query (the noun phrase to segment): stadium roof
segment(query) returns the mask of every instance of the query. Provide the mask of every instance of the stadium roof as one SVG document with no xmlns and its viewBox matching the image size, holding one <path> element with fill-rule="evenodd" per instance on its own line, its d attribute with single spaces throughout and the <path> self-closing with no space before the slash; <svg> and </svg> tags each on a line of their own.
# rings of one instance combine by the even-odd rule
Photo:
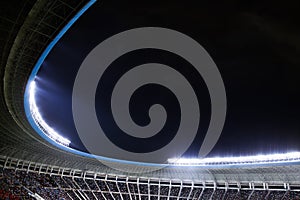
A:
<svg viewBox="0 0 300 200">
<path fill-rule="evenodd" d="M 0 87 L 0 154 L 4 160 L 10 159 L 22 160 L 54 165 L 69 168 L 76 168 L 82 170 L 88 170 L 99 171 L 103 173 L 131 175 L 135 173 L 124 172 L 109 168 L 99 162 L 96 159 L 88 158 L 66 152 L 56 147 L 49 144 L 35 132 L 28 122 L 26 116 L 24 109 L 24 97 L 25 87 L 32 69 L 44 50 L 66 24 L 82 8 L 89 2 L 86 0 L 79 0 L 73 1 L 59 0 L 51 1 L 41 0 L 37 1 L 33 0 L 24 1 L 12 0 L 10 1 L 1 1 L 1 5 L 0 18 L 1 22 L 0 35 L 1 43 L 0 48 L 1 56 L 0 65 L 1 63 L 0 74 L 1 78 Z M 148 177 L 187 179 L 196 180 L 209 180 L 216 181 L 221 180 L 277 182 L 300 182 L 300 163 L 271 165 L 219 166 L 196 166 L 192 167 L 182 166 L 174 166 L 152 171 L 153 166 L 135 166 L 128 164 L 114 163 L 119 168 L 129 169 L 142 174 L 141 176 Z"/>
<path fill-rule="evenodd" d="M 74 160 L 79 159 L 81 163 L 83 158 L 62 151 L 48 144 L 35 132 L 26 119 L 24 108 L 24 97 L 25 87 L 29 76 L 35 64 L 44 50 L 64 26 L 88 1 L 81 0 L 75 1 L 62 1 L 58 0 L 56 1 L 18 1 L 1 1 L 1 32 L 1 69 L 0 74 L 2 80 L 0 84 L 1 88 L 1 103 L 0 107 L 1 117 L 0 154 L 24 159 L 28 160 L 43 161 L 50 163 L 55 159 L 57 164 L 65 165 L 70 162 L 74 164 Z M 89 163 L 85 159 L 83 163 Z"/>
</svg>

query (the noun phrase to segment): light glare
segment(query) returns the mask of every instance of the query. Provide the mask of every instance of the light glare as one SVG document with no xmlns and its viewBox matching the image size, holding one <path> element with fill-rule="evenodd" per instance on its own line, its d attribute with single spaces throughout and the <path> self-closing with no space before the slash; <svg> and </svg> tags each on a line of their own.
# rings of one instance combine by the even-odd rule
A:
<svg viewBox="0 0 300 200">
<path fill-rule="evenodd" d="M 224 164 L 222 165 L 243 164 L 251 164 L 270 163 L 291 162 L 300 161 L 300 152 L 288 152 L 290 153 L 280 154 L 258 155 L 254 156 L 234 157 L 221 157 L 205 158 L 201 159 L 195 158 L 172 158 L 168 159 L 168 163 L 178 165 L 219 165 Z"/>
<path fill-rule="evenodd" d="M 58 134 L 55 130 L 48 125 L 43 119 L 36 104 L 35 95 L 36 88 L 36 84 L 34 80 L 30 83 L 29 94 L 29 105 L 31 114 L 36 124 L 44 134 L 57 143 L 68 147 L 71 142 L 67 139 Z"/>
</svg>

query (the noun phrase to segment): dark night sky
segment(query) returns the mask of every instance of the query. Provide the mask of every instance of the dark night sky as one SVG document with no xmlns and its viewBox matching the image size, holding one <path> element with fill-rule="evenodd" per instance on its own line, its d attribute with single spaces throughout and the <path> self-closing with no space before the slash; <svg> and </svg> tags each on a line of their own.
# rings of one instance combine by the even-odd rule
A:
<svg viewBox="0 0 300 200">
<path fill-rule="evenodd" d="M 227 117 L 221 137 L 210 155 L 247 155 L 251 154 L 294 151 L 300 151 L 300 38 L 299 5 L 288 1 L 277 3 L 273 1 L 269 3 L 259 3 L 239 1 L 212 2 L 192 1 L 127 1 L 105 0 L 96 3 L 80 18 L 58 43 L 46 59 L 38 74 L 37 85 L 39 89 L 37 94 L 38 104 L 45 120 L 61 134 L 71 139 L 73 147 L 84 150 L 84 148 L 77 136 L 72 116 L 72 89 L 77 71 L 83 60 L 91 50 L 103 40 L 119 32 L 134 28 L 149 26 L 168 28 L 179 31 L 191 37 L 200 43 L 214 60 L 223 78 L 226 90 L 228 105 Z M 201 113 L 200 129 L 196 138 L 186 155 L 193 156 L 198 151 L 209 123 L 210 109 L 210 103 L 207 89 L 200 75 L 195 75 L 191 66 L 177 56 L 167 52 L 156 50 L 140 50 L 122 56 L 115 62 L 104 75 L 105 86 L 109 87 L 122 71 L 126 71 L 126 67 L 155 60 L 168 65 L 186 75 L 197 94 L 199 98 Z M 164 130 L 175 128 L 170 125 L 176 122 L 178 116 L 176 102 L 166 89 L 154 86 L 141 88 L 140 92 L 145 95 L 136 94 L 133 99 L 138 102 L 136 108 L 131 105 L 133 119 L 140 125 L 147 124 L 146 112 L 140 112 L 144 106 L 155 102 L 159 102 L 170 107 L 170 124 Z M 98 113 L 105 106 L 100 97 L 96 95 L 96 106 Z M 106 129 L 114 131 L 111 123 L 105 122 Z M 164 136 L 162 142 L 171 138 Z M 152 98 L 154 92 L 158 99 Z M 131 141 L 124 141 L 124 146 Z M 137 147 L 136 151 L 143 147 Z M 98 87 L 104 86 L 99 83 Z"/>
</svg>

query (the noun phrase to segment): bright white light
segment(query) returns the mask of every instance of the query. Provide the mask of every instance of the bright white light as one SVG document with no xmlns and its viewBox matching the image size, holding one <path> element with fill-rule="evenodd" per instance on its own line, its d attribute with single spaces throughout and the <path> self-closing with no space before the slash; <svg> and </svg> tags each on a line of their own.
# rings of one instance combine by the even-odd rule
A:
<svg viewBox="0 0 300 200">
<path fill-rule="evenodd" d="M 48 125 L 43 119 L 36 104 L 35 97 L 36 85 L 35 81 L 33 81 L 30 83 L 29 92 L 29 105 L 31 113 L 32 116 L 36 124 L 41 130 L 44 134 L 54 141 L 65 146 L 69 146 L 69 145 L 71 142 L 67 139 L 58 134 L 55 130 Z"/>
<path fill-rule="evenodd" d="M 289 152 L 291 153 L 280 154 L 258 155 L 254 156 L 234 157 L 221 157 L 205 158 L 201 159 L 195 158 L 174 158 L 168 159 L 168 163 L 178 165 L 218 165 L 245 164 L 251 164 L 270 163 L 291 162 L 300 161 L 300 152 Z"/>
</svg>

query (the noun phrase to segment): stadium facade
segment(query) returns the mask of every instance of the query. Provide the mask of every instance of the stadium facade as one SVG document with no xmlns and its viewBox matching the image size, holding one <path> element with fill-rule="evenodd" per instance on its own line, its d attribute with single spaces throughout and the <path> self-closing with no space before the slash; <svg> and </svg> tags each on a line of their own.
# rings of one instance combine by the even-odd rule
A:
<svg viewBox="0 0 300 200">
<path fill-rule="evenodd" d="M 300 189 L 300 168 L 299 159 L 276 162 L 252 163 L 209 163 L 205 165 L 197 165 L 191 166 L 171 164 L 161 167 L 118 162 L 108 160 L 101 163 L 96 159 L 75 154 L 63 150 L 46 142 L 32 127 L 28 121 L 24 107 L 24 93 L 31 72 L 45 50 L 62 30 L 90 1 L 80 0 L 71 1 L 63 0 L 48 1 L 40 0 L 27 1 L 2 1 L 0 14 L 1 26 L 0 32 L 1 42 L 0 50 L 1 54 L 0 83 L 0 113 L 0 148 L 1 188 L 1 193 L 8 190 L 12 192 L 18 188 L 23 191 L 14 195 L 28 195 L 26 197 L 51 199 L 59 197 L 69 199 L 120 199 L 124 200 L 143 199 L 265 199 L 299 199 Z M 54 193 L 58 194 L 54 197 L 46 197 Z M 105 166 L 105 162 L 111 166 L 116 166 L 113 168 Z M 24 181 L 26 176 L 28 181 Z"/>
</svg>

